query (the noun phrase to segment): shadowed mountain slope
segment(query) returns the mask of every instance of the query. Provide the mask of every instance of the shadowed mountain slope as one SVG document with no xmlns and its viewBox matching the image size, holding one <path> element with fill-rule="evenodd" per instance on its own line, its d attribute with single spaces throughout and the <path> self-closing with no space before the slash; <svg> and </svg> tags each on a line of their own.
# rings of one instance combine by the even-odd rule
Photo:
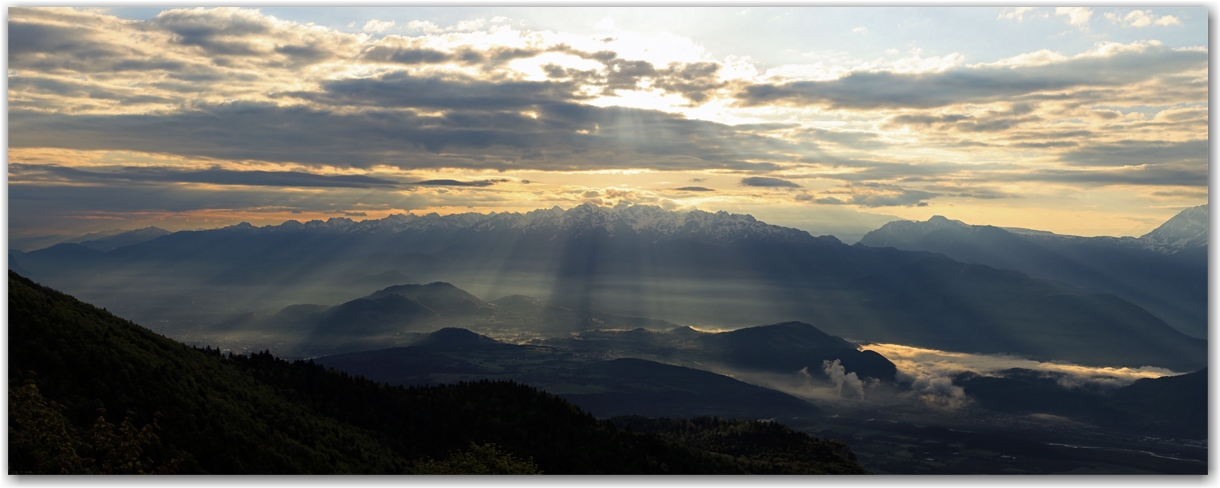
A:
<svg viewBox="0 0 1220 488">
<path fill-rule="evenodd" d="M 872 247 L 891 247 L 904 250 L 936 252 L 958 261 L 1018 271 L 1033 277 L 1059 281 L 1088 291 L 1114 294 L 1147 310 L 1182 332 L 1195 337 L 1207 338 L 1207 206 L 1201 206 L 1185 210 L 1153 231 L 1140 238 L 1080 237 L 1017 229 L 1004 229 L 992 226 L 970 225 L 936 216 L 925 222 L 899 221 L 890 223 L 866 235 L 859 243 Z"/>
<path fill-rule="evenodd" d="M 172 233 L 168 231 L 154 226 L 145 228 L 126 231 L 111 235 L 95 238 L 80 240 L 78 244 L 93 249 L 103 251 L 107 251 L 134 244 L 151 240 Z"/>
<path fill-rule="evenodd" d="M 195 326 L 244 312 L 301 303 L 341 303 L 368 293 L 347 285 L 357 278 L 399 269 L 423 281 L 444 281 L 482 297 L 531 295 L 573 310 L 607 310 L 621 317 L 648 317 L 680 323 L 726 328 L 794 320 L 816 324 L 830 334 L 858 341 L 890 342 L 966 352 L 999 352 L 1097 365 L 1158 366 L 1192 370 L 1205 364 L 1204 346 L 1170 330 L 1155 316 L 1137 313 L 1115 316 L 1130 308 L 1094 294 L 1019 275 L 985 271 L 927 253 L 844 245 L 836 239 L 815 237 L 798 230 L 768 225 L 743 214 L 668 211 L 646 206 L 603 208 L 584 204 L 566 211 L 558 208 L 525 213 L 396 216 L 359 222 L 343 219 L 254 227 L 247 224 L 205 231 L 180 232 L 108 252 L 92 254 L 59 247 L 11 256 L 11 261 L 43 280 L 125 313 L 169 326 Z M 1046 333 L 1056 340 L 1022 339 Z M 1122 347 L 1094 347 L 1099 342 Z"/>
<path fill-rule="evenodd" d="M 989 377 L 966 372 L 954 380 L 979 406 L 999 412 L 1025 414 L 1051 414 L 1097 425 L 1114 431 L 1190 439 L 1208 439 L 1207 369 L 1181 375 L 1142 379 L 1113 391 L 1092 391 L 1081 386 L 1065 387 L 1065 377 L 1027 370 L 1008 370 Z"/>
<path fill-rule="evenodd" d="M 619 329 L 645 326 L 660 329 L 669 329 L 677 326 L 668 322 L 554 305 L 530 297 L 510 296 L 488 303 L 448 283 L 436 282 L 425 285 L 395 285 L 333 307 L 307 304 L 291 305 L 273 314 L 243 313 L 212 325 L 197 328 L 184 336 L 191 341 L 216 344 L 233 342 L 232 337 L 243 337 L 244 350 L 269 348 L 278 354 L 295 357 L 309 357 L 414 343 L 420 334 L 447 328 L 462 327 L 500 338 L 525 339 L 559 336 L 599 328 Z"/>
<path fill-rule="evenodd" d="M 501 343 L 463 329 L 443 329 L 426 335 L 411 346 L 322 357 L 314 360 L 320 364 L 361 375 L 380 382 L 398 385 L 424 385 L 488 379 L 517 381 L 537 386 L 566 399 L 600 417 L 635 414 L 651 416 L 690 416 L 709 415 L 743 418 L 770 418 L 778 416 L 808 416 L 816 414 L 818 408 L 805 401 L 780 392 L 744 383 L 716 373 L 633 358 L 604 360 L 551 347 Z"/>
<path fill-rule="evenodd" d="M 855 372 L 862 378 L 872 378 L 893 383 L 897 372 L 894 364 L 875 352 L 858 350 L 856 346 L 838 337 L 831 336 L 806 323 L 790 322 L 716 333 L 702 332 L 689 327 L 681 327 L 662 332 L 639 329 L 624 331 L 598 330 L 544 340 L 543 344 L 589 356 L 630 357 L 648 359 L 703 369 L 731 372 L 750 372 L 797 376 L 802 369 L 814 372 L 819 381 L 826 381 L 819 372 L 824 362 L 839 360 L 848 372 Z"/>
</svg>

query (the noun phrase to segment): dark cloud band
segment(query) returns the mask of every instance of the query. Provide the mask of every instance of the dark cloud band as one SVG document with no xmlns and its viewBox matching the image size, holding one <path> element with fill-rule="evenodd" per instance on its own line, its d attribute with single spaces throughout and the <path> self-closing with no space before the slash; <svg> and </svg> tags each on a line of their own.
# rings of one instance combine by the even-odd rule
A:
<svg viewBox="0 0 1220 488">
<path fill-rule="evenodd" d="M 496 184 L 511 181 L 506 179 L 496 179 L 473 181 L 463 181 L 448 179 L 437 179 L 435 180 L 428 180 L 415 182 L 411 183 L 415 185 L 434 186 L 474 187 L 487 187 Z"/>
<path fill-rule="evenodd" d="M 1008 100 L 1025 95 L 1093 87 L 1110 87 L 1147 81 L 1163 74 L 1206 67 L 1208 53 L 1196 51 L 1176 51 L 1158 46 L 1145 46 L 1142 50 L 1119 53 L 1109 56 L 1082 56 L 1063 61 L 1033 66 L 994 66 L 958 67 L 940 72 L 922 73 L 903 73 L 888 71 L 857 71 L 838 79 L 822 81 L 802 81 L 749 85 L 738 92 L 737 99 L 743 106 L 754 106 L 772 104 L 817 105 L 840 109 L 934 108 L 957 104 Z"/>
<path fill-rule="evenodd" d="M 49 177 L 77 182 L 92 182 L 122 180 L 132 182 L 177 183 L 196 183 L 224 185 L 335 188 L 357 188 L 392 187 L 400 185 L 394 181 L 360 175 L 325 175 L 297 172 L 241 171 L 214 169 L 186 171 L 165 167 L 129 167 L 113 168 L 108 171 L 90 171 L 55 165 L 37 165 L 14 163 L 9 166 L 16 179 L 37 181 Z"/>
<path fill-rule="evenodd" d="M 800 188 L 801 186 L 793 182 L 778 178 L 768 177 L 748 177 L 741 180 L 741 184 L 745 186 L 771 188 Z"/>
</svg>

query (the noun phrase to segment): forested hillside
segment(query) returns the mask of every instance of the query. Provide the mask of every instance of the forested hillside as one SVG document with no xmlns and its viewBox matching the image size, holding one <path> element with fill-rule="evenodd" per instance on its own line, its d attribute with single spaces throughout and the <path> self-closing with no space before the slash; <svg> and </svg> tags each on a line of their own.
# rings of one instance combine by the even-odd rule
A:
<svg viewBox="0 0 1220 488">
<path fill-rule="evenodd" d="M 266 353 L 244 356 L 221 355 L 217 350 L 189 347 L 9 272 L 10 473 L 738 473 L 863 473 L 844 444 L 816 439 L 784 428 L 762 437 L 760 445 L 722 447 L 682 443 L 683 437 L 633 432 L 596 419 L 556 396 L 513 382 L 484 382 L 417 388 L 392 387 L 302 361 L 288 362 Z M 787 448 L 793 435 L 833 447 L 797 465 L 784 461 L 797 453 Z"/>
</svg>

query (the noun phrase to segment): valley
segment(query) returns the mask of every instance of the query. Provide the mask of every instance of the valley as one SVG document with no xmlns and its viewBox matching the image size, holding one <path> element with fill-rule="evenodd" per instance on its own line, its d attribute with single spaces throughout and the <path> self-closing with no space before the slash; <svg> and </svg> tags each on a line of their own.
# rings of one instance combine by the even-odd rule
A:
<svg viewBox="0 0 1220 488">
<path fill-rule="evenodd" d="M 360 223 L 335 221 L 261 228 L 243 227 L 164 235 L 142 231 L 143 241 L 109 250 L 74 248 L 72 243 L 10 256 L 10 268 L 63 283 L 116 309 L 158 319 L 149 324 L 176 339 L 225 354 L 265 355 L 301 360 L 383 384 L 420 388 L 484 381 L 523 383 L 557 396 L 600 419 L 717 417 L 767 420 L 852 446 L 866 470 L 877 473 L 1075 473 L 1108 472 L 1194 473 L 1206 470 L 1206 341 L 1185 336 L 1153 314 L 1117 296 L 924 251 L 865 247 L 902 228 L 891 222 L 854 246 L 728 214 L 685 215 L 647 208 L 607 209 L 582 207 L 520 215 L 402 218 Z M 448 281 L 425 281 L 443 275 L 474 286 L 487 300 Z M 1145 400 L 1151 396 L 1178 406 L 1173 413 Z M 301 239 L 312 242 L 293 251 L 282 246 Z M 949 370 L 937 358 L 964 358 Z M 269 262 L 261 257 L 275 247 L 282 256 Z M 886 358 L 899 346 L 916 352 Z M 760 321 L 783 316 L 802 320 Z"/>
</svg>

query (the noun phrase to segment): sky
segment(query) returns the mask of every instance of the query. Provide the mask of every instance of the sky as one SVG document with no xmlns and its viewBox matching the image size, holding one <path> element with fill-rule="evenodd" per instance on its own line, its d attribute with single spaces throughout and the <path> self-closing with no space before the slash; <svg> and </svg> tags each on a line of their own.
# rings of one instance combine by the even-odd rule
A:
<svg viewBox="0 0 1220 488">
<path fill-rule="evenodd" d="M 552 206 L 646 204 L 673 210 L 724 210 L 822 234 L 854 236 L 895 218 L 923 220 L 937 214 L 968 223 L 1030 228 L 1077 235 L 1143 235 L 1184 208 L 1206 203 L 1208 192 L 1208 19 L 1205 7 L 682 8 L 552 7 L 182 8 L 8 9 L 8 199 L 10 236 L 61 235 L 153 225 L 173 230 L 343 217 L 368 220 L 398 213 L 523 211 Z"/>
</svg>

